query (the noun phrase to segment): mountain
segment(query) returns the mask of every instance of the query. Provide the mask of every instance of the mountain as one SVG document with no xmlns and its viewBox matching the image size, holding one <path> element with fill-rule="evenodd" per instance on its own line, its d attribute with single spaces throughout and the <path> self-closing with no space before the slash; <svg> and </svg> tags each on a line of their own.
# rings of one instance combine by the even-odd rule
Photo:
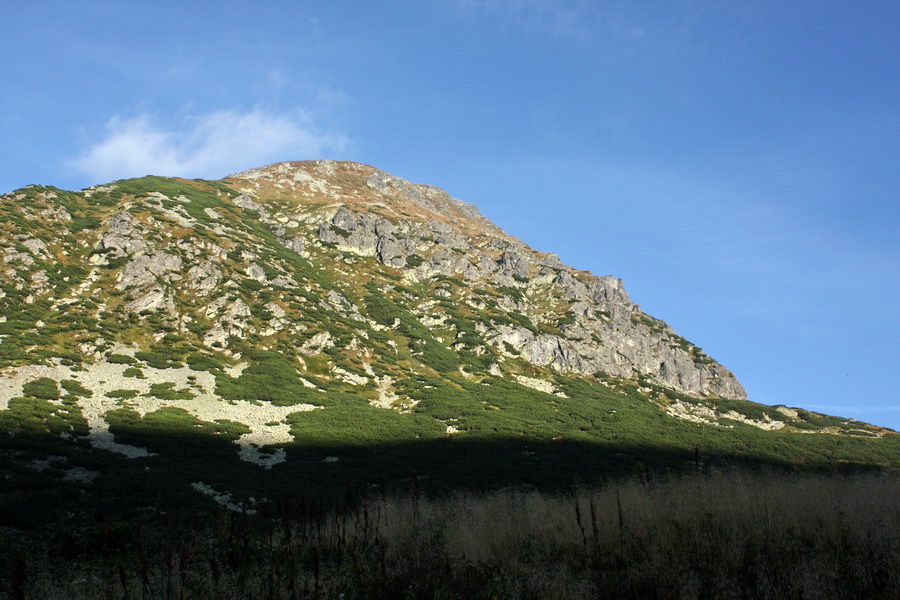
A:
<svg viewBox="0 0 900 600">
<path fill-rule="evenodd" d="M 435 187 L 416 184 L 363 164 L 323 160 L 272 164 L 213 181 L 147 176 L 74 191 L 32 185 L 0 196 L 0 467 L 6 472 L 7 518 L 19 503 L 49 493 L 83 497 L 128 496 L 134 508 L 164 493 L 193 502 L 204 494 L 225 505 L 265 492 L 272 496 L 304 489 L 376 480 L 391 486 L 413 478 L 441 488 L 463 479 L 484 486 L 514 482 L 564 484 L 655 466 L 679 468 L 714 459 L 790 464 L 897 464 L 898 437 L 885 428 L 796 408 L 752 403 L 732 372 L 629 299 L 621 280 L 577 270 L 505 233 L 471 205 Z"/>
</svg>

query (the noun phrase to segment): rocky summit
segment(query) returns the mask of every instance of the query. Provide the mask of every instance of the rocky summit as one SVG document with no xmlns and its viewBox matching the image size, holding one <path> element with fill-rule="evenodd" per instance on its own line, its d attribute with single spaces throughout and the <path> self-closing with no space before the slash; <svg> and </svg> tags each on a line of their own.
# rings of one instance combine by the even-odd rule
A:
<svg viewBox="0 0 900 600">
<path fill-rule="evenodd" d="M 469 368 L 507 376 L 523 373 L 522 364 L 561 373 L 592 375 L 599 373 L 628 378 L 640 373 L 662 385 L 694 395 L 746 398 L 744 390 L 731 372 L 705 355 L 701 349 L 674 333 L 664 322 L 649 316 L 630 300 L 620 280 L 609 276 L 598 277 L 564 266 L 556 255 L 533 250 L 483 217 L 475 206 L 455 199 L 440 188 L 414 184 L 363 164 L 320 161 L 309 163 L 284 163 L 240 173 L 228 179 L 243 194 L 234 200 L 237 205 L 256 211 L 281 239 L 310 256 L 315 250 L 334 251 L 329 258 L 338 261 L 330 278 L 345 289 L 347 279 L 368 272 L 372 282 L 399 275 L 404 286 L 440 282 L 432 294 L 396 296 L 443 346 L 480 357 Z M 465 331 L 441 305 L 440 298 L 465 309 L 461 319 L 475 326 L 475 335 L 465 336 Z M 290 197 L 291 201 L 275 205 L 252 198 Z M 397 286 L 379 283 L 382 293 L 392 296 Z M 397 271 L 371 272 L 391 266 Z M 368 314 L 369 325 L 375 325 L 374 315 Z"/>
<path fill-rule="evenodd" d="M 568 441 L 593 445 L 621 469 L 649 460 L 641 454 L 649 442 L 674 448 L 670 462 L 697 460 L 698 451 L 747 454 L 750 447 L 767 460 L 856 460 L 833 449 L 853 438 L 886 436 L 882 428 L 800 409 L 751 403 L 735 374 L 630 299 L 620 279 L 572 269 L 552 253 L 532 249 L 444 190 L 414 183 L 359 163 L 322 160 L 272 164 L 213 181 L 148 176 L 72 191 L 34 185 L 0 196 L 0 430 L 5 468 L 86 486 L 123 467 L 95 464 L 98 456 L 147 467 L 190 463 L 191 451 L 167 458 L 167 449 L 195 438 L 216 449 L 216 458 L 275 473 L 292 462 L 329 470 L 361 448 L 380 453 L 386 445 L 436 444 L 435 449 L 469 440 Z M 228 495 L 194 473 L 185 475 L 184 489 L 228 503 Z M 785 442 L 804 448 L 788 458 L 779 449 Z M 406 476 L 411 458 L 405 464 L 380 477 Z M 540 460 L 539 450 L 520 449 L 531 465 Z M 427 460 L 413 469 L 420 475 L 438 470 Z M 371 477 L 370 466 L 356 464 L 356 477 Z M 808 442 L 814 437 L 838 442 Z"/>
</svg>

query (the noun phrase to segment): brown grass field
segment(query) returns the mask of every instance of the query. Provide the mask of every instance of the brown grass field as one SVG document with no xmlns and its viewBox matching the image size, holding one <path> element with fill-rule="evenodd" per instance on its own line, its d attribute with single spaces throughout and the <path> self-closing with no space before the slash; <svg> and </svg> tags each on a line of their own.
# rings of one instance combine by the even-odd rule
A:
<svg viewBox="0 0 900 600">
<path fill-rule="evenodd" d="M 635 478 L 569 494 L 549 494 L 510 488 L 485 494 L 460 493 L 443 498 L 426 498 L 414 493 L 384 497 L 371 496 L 351 509 L 326 511 L 298 501 L 283 504 L 266 516 L 228 513 L 161 524 L 106 526 L 95 530 L 59 528 L 37 540 L 17 539 L 18 550 L 8 550 L 1 598 L 91 599 L 95 598 L 144 599 L 456 598 L 763 599 L 900 599 L 900 477 L 895 474 L 820 475 L 732 471 L 664 479 Z"/>
</svg>

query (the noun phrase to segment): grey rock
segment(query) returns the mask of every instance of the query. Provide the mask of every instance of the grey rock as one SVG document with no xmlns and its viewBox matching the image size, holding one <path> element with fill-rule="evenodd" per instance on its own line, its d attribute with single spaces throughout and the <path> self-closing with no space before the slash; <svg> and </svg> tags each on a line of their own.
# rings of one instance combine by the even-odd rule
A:
<svg viewBox="0 0 900 600">
<path fill-rule="evenodd" d="M 625 289 L 621 279 L 610 276 L 602 276 L 592 280 L 588 287 L 593 302 L 598 304 L 613 303 L 623 305 L 631 305 L 632 303 Z"/>
<path fill-rule="evenodd" d="M 300 236 L 296 236 L 291 238 L 282 240 L 282 243 L 289 249 L 293 251 L 298 254 L 303 255 L 305 252 L 305 242 Z"/>
<path fill-rule="evenodd" d="M 117 288 L 124 289 L 149 285 L 156 282 L 158 277 L 169 283 L 180 276 L 172 276 L 181 270 L 182 264 L 182 259 L 159 250 L 148 254 L 141 254 L 124 266 L 117 276 L 118 281 Z"/>
<path fill-rule="evenodd" d="M 50 289 L 49 283 L 50 279 L 47 273 L 43 270 L 39 270 L 31 273 L 31 279 L 32 289 L 38 294 L 43 294 L 49 291 Z"/>
<path fill-rule="evenodd" d="M 242 338 L 249 334 L 256 333 L 256 329 L 248 321 L 252 315 L 249 306 L 241 299 L 230 301 L 224 296 L 216 299 L 208 305 L 205 311 L 206 318 L 215 320 L 214 326 L 204 334 L 204 344 L 210 347 L 217 347 L 225 345 L 229 337 Z"/>
<path fill-rule="evenodd" d="M 407 258 L 409 254 L 407 247 L 395 238 L 386 236 L 378 237 L 376 245 L 376 255 L 379 261 L 387 265 L 395 267 L 404 267 L 407 263 Z"/>
<path fill-rule="evenodd" d="M 228 335 L 221 322 L 216 322 L 204 335 L 203 342 L 206 347 L 224 347 L 227 340 Z"/>
<path fill-rule="evenodd" d="M 156 310 L 163 309 L 168 314 L 175 314 L 174 303 L 171 297 L 167 295 L 164 289 L 156 287 L 141 294 L 126 304 L 126 308 L 133 313 L 139 313 L 146 310 Z"/>
<path fill-rule="evenodd" d="M 547 253 L 540 262 L 541 264 L 546 265 L 552 267 L 564 267 L 558 255 L 554 253 Z"/>
<path fill-rule="evenodd" d="M 148 246 L 141 228 L 135 218 L 129 212 L 119 212 L 112 216 L 108 222 L 106 231 L 101 235 L 97 245 L 98 249 L 108 251 L 109 256 L 116 257 L 135 254 L 145 250 Z"/>
<path fill-rule="evenodd" d="M 341 207 L 337 212 L 332 219 L 332 223 L 336 226 L 348 231 L 354 231 L 357 227 L 357 220 L 353 213 L 345 207 Z"/>
<path fill-rule="evenodd" d="M 242 299 L 238 298 L 231 303 L 223 316 L 223 319 L 232 322 L 239 322 L 247 319 L 252 315 L 250 308 Z"/>
<path fill-rule="evenodd" d="M 30 266 L 34 265 L 34 260 L 30 254 L 23 252 L 16 251 L 15 249 L 7 248 L 4 253 L 4 262 L 7 264 L 19 262 L 26 266 Z"/>
<path fill-rule="evenodd" d="M 427 270 L 431 273 L 435 273 L 450 276 L 461 273 L 474 269 L 466 257 L 450 250 L 443 249 L 435 252 L 427 262 Z"/>
<path fill-rule="evenodd" d="M 237 206 L 257 212 L 260 216 L 261 221 L 264 223 L 273 223 L 268 212 L 263 206 L 253 200 L 252 197 L 245 193 L 239 195 L 232 200 Z"/>
<path fill-rule="evenodd" d="M 561 372 L 587 372 L 590 367 L 575 349 L 569 340 L 560 337 L 547 334 L 535 334 L 527 329 L 504 326 L 497 327 L 497 333 L 489 342 L 505 353 L 505 344 L 509 344 L 526 360 L 533 365 L 553 368 Z"/>
<path fill-rule="evenodd" d="M 52 206 L 40 211 L 41 215 L 55 221 L 71 221 L 72 219 L 71 214 L 62 207 L 60 206 Z"/>
<path fill-rule="evenodd" d="M 222 277 L 222 273 L 219 269 L 209 262 L 205 261 L 193 266 L 188 270 L 186 284 L 192 290 L 202 295 L 208 295 L 216 290 Z"/>
<path fill-rule="evenodd" d="M 272 314 L 274 318 L 279 319 L 283 318 L 287 313 L 282 306 L 274 302 L 268 302 L 265 306 L 268 311 Z"/>
<path fill-rule="evenodd" d="M 489 222 L 485 219 L 474 205 L 452 197 L 445 190 L 432 186 L 412 183 L 377 169 L 366 181 L 367 186 L 386 195 L 398 196 L 435 212 L 450 215 L 461 214 L 465 217 Z"/>
<path fill-rule="evenodd" d="M 448 224 L 437 221 L 430 221 L 425 224 L 424 230 L 422 233 L 429 237 L 432 237 L 437 244 L 463 249 L 469 248 L 469 243 L 465 236 L 461 234 Z"/>
<path fill-rule="evenodd" d="M 327 243 L 331 243 L 335 244 L 339 242 L 341 238 L 330 226 L 327 222 L 321 222 L 317 231 L 317 236 L 320 241 Z"/>
<path fill-rule="evenodd" d="M 528 278 L 531 273 L 531 268 L 534 263 L 532 256 L 523 252 L 514 250 L 505 252 L 497 259 L 497 264 L 502 272 L 513 276 L 513 277 Z"/>
<path fill-rule="evenodd" d="M 375 223 L 375 230 L 376 236 L 380 238 L 385 237 L 390 237 L 397 231 L 397 227 L 390 221 L 381 217 Z"/>
<path fill-rule="evenodd" d="M 365 256 L 375 256 L 377 251 L 378 238 L 374 221 L 366 215 L 356 215 L 342 206 L 329 222 L 321 222 L 318 229 L 318 238 L 325 243 L 335 244 L 339 250 Z"/>
<path fill-rule="evenodd" d="M 278 276 L 270 281 L 271 285 L 286 288 L 294 288 L 298 286 L 293 280 L 280 276 Z"/>
<path fill-rule="evenodd" d="M 246 273 L 248 277 L 262 283 L 266 283 L 268 280 L 265 271 L 261 266 L 252 261 L 247 269 Z"/>
<path fill-rule="evenodd" d="M 570 273 L 564 270 L 557 273 L 552 282 L 559 288 L 563 297 L 570 300 L 579 299 L 585 299 L 591 297 L 587 286 L 577 279 Z"/>
<path fill-rule="evenodd" d="M 50 258 L 50 253 L 48 247 L 44 242 L 36 238 L 28 238 L 21 242 L 32 254 L 41 258 Z"/>
</svg>

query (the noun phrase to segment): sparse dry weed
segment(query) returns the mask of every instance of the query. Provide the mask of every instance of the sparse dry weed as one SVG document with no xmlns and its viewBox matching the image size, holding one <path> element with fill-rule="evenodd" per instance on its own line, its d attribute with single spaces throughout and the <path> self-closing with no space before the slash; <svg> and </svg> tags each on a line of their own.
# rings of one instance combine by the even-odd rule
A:
<svg viewBox="0 0 900 600">
<path fill-rule="evenodd" d="M 795 475 L 730 472 L 669 479 L 638 478 L 563 495 L 508 489 L 486 494 L 461 493 L 433 500 L 411 494 L 372 498 L 350 511 L 322 513 L 307 510 L 265 519 L 226 515 L 189 531 L 143 532 L 125 552 L 111 551 L 112 536 L 68 557 L 55 541 L 46 556 L 22 554 L 0 598 L 462 598 L 822 598 L 900 598 L 900 477 L 893 475 Z"/>
</svg>

